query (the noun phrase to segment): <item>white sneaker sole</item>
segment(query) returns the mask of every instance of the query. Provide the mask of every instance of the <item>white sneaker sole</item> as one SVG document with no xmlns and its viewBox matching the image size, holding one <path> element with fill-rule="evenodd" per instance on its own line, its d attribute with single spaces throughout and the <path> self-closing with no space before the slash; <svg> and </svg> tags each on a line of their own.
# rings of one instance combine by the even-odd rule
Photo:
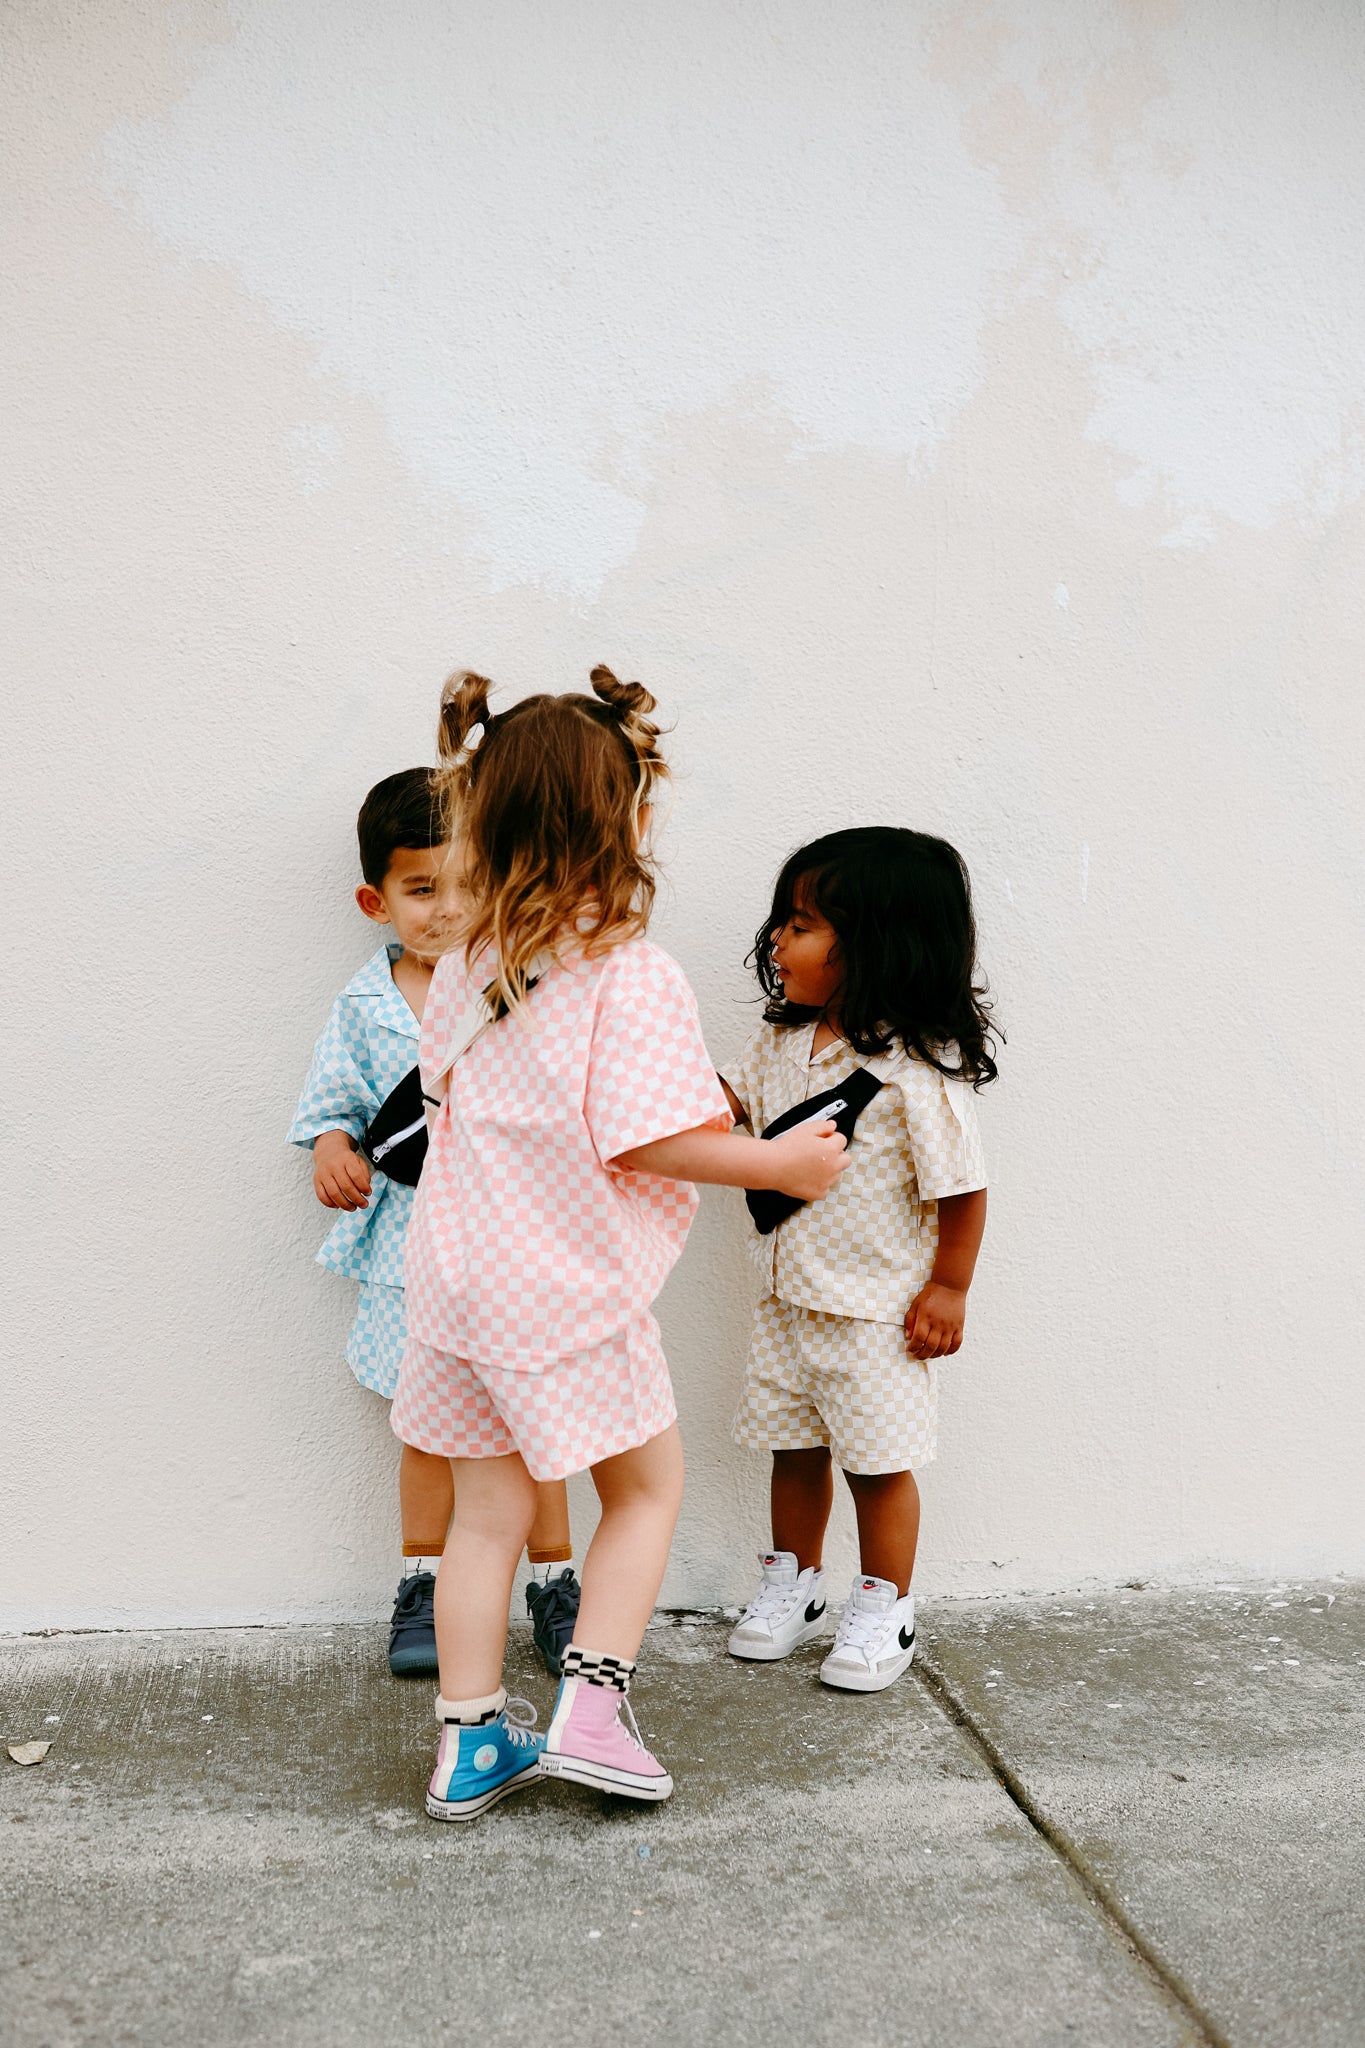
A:
<svg viewBox="0 0 1365 2048">
<path fill-rule="evenodd" d="M 892 1662 L 873 1671 L 865 1667 L 838 1664 L 829 1658 L 821 1667 L 819 1673 L 820 1682 L 831 1688 L 866 1693 L 876 1692 L 888 1688 L 911 1665 L 914 1655 L 914 1644 L 908 1650 L 899 1654 Z"/>
<path fill-rule="evenodd" d="M 472 1820 L 511 1793 L 528 1785 L 540 1776 L 538 1759 L 529 1766 L 490 1790 L 471 1799 L 459 1801 L 447 1801 L 439 1799 L 428 1789 L 425 1802 L 427 1814 L 434 1819 L 445 1822 Z"/>
<path fill-rule="evenodd" d="M 731 1656 L 748 1661 L 782 1661 L 796 1649 L 825 1633 L 827 1617 L 823 1612 L 816 1620 L 803 1626 L 802 1630 L 785 1646 L 768 1639 L 746 1637 L 735 1631 L 728 1640 L 727 1649 Z"/>
<path fill-rule="evenodd" d="M 542 1753 L 539 1763 L 539 1774 L 581 1784 L 606 1793 L 652 1802 L 661 1801 L 669 1797 L 673 1789 L 672 1776 L 644 1776 L 622 1771 L 584 1759 L 558 1753 Z"/>
</svg>

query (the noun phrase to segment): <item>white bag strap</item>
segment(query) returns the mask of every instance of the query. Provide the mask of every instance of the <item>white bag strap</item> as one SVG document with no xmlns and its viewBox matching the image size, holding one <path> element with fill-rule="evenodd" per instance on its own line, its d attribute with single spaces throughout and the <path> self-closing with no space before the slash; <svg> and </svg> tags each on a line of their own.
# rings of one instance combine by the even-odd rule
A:
<svg viewBox="0 0 1365 2048">
<path fill-rule="evenodd" d="M 494 1008 L 491 984 L 471 1000 L 452 1041 L 448 1044 L 445 1065 L 433 1079 L 423 1085 L 422 1096 L 429 1134 L 434 1130 L 436 1117 L 449 1092 L 449 1077 L 454 1066 L 486 1031 L 508 1014 L 507 1010 Z M 533 959 L 527 982 L 527 993 L 534 987 L 553 960 L 551 955 L 542 952 Z"/>
</svg>

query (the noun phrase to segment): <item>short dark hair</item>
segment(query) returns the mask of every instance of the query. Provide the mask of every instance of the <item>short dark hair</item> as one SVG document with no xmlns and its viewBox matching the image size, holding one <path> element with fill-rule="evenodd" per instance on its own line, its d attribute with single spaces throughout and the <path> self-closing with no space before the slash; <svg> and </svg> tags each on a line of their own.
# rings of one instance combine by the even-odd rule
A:
<svg viewBox="0 0 1365 2048">
<path fill-rule="evenodd" d="M 764 1020 L 790 1028 L 815 1019 L 817 1010 L 787 1002 L 773 957 L 774 936 L 792 914 L 798 889 L 804 883 L 809 901 L 835 931 L 844 979 L 838 1002 L 838 1028 L 852 1049 L 865 1057 L 884 1053 L 899 1040 L 907 1052 L 939 1071 L 980 1088 L 998 1076 L 992 1041 L 1000 1035 L 992 1024 L 985 983 L 977 979 L 976 935 L 969 879 L 963 858 L 946 841 L 904 828 L 861 827 L 833 833 L 801 847 L 788 858 L 777 879 L 771 909 L 749 955 L 767 1000 Z"/>
<path fill-rule="evenodd" d="M 442 844 L 446 837 L 434 770 L 420 766 L 385 777 L 368 792 L 356 821 L 360 863 L 365 882 L 381 890 L 396 849 L 424 849 Z"/>
</svg>

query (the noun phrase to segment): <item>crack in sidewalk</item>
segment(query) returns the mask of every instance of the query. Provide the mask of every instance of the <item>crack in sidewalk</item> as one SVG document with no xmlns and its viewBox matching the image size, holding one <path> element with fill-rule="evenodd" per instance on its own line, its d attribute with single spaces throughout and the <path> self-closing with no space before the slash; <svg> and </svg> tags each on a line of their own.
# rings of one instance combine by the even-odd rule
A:
<svg viewBox="0 0 1365 2048">
<path fill-rule="evenodd" d="M 1036 1803 L 1027 1787 L 945 1677 L 942 1669 L 919 1650 L 911 1670 L 948 1720 L 966 1733 L 1015 1807 L 1064 1866 L 1112 1933 L 1192 2025 L 1203 2048 L 1233 2048 L 1229 2038 L 1205 2011 L 1186 1982 L 1153 1945 L 1105 1881 L 1091 1870 L 1074 1842 Z"/>
</svg>

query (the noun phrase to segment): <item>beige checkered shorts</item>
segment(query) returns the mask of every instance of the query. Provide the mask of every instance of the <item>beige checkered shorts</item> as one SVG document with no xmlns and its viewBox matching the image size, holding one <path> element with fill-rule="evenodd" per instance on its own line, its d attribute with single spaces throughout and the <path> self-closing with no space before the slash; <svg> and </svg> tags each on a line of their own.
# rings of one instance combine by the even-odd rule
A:
<svg viewBox="0 0 1365 2048">
<path fill-rule="evenodd" d="M 758 1304 L 739 1408 L 733 1424 L 734 1440 L 756 1450 L 797 1450 L 827 1445 L 842 1470 L 867 1475 L 917 1468 L 934 1460 L 937 1446 L 936 1364 L 909 1357 L 902 1325 L 868 1321 L 799 1308 L 769 1295 Z"/>
</svg>

